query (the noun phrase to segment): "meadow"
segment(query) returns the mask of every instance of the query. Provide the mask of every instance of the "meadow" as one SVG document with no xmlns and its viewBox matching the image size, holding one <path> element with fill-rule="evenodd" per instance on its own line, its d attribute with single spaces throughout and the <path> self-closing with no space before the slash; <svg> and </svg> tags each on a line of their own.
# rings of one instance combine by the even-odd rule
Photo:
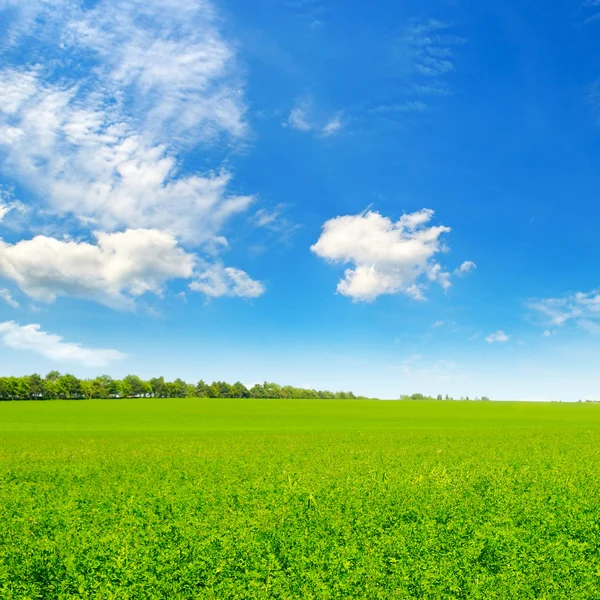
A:
<svg viewBox="0 0 600 600">
<path fill-rule="evenodd" d="M 540 404 L 481 402 L 400 402 L 328 400 L 205 400 L 190 398 L 86 401 L 0 402 L 0 599 L 9 600 L 69 598 L 126 599 L 181 598 L 373 598 L 600 599 L 600 406 L 591 404 Z"/>
</svg>

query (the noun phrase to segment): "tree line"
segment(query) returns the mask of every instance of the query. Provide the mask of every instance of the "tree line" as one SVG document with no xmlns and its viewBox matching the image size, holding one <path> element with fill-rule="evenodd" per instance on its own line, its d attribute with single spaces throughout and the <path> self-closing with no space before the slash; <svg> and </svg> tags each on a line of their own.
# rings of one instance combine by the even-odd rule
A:
<svg viewBox="0 0 600 600">
<path fill-rule="evenodd" d="M 438 394 L 437 397 L 431 396 L 427 396 L 420 393 L 415 393 L 411 395 L 401 395 L 399 399 L 402 400 L 422 400 L 431 401 L 435 400 L 440 401 L 444 400 L 449 401 L 458 400 L 452 397 L 447 394 L 443 398 L 442 394 Z M 474 397 L 472 400 L 478 401 L 490 401 L 490 398 L 486 396 L 482 396 L 480 397 Z M 461 396 L 460 400 L 471 400 L 468 396 Z"/>
<path fill-rule="evenodd" d="M 127 398 L 182 398 L 186 397 L 209 398 L 250 398 L 273 399 L 367 399 L 362 396 L 356 396 L 351 392 L 335 392 L 285 386 L 267 382 L 256 384 L 249 389 L 239 381 L 233 384 L 221 381 L 216 381 L 209 384 L 201 380 L 195 384 L 187 383 L 180 378 L 168 382 L 161 376 L 146 381 L 135 375 L 129 375 L 121 379 L 114 379 L 106 374 L 92 379 L 80 379 L 71 374 L 62 374 L 57 371 L 51 371 L 45 377 L 35 374 L 19 377 L 0 377 L 0 400 L 36 400 L 69 399 L 73 400 Z"/>
</svg>

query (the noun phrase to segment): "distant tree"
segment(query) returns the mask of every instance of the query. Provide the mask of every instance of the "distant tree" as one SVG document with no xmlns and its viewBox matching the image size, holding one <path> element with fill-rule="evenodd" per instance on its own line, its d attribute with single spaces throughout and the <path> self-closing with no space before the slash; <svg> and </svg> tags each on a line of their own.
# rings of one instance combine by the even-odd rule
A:
<svg viewBox="0 0 600 600">
<path fill-rule="evenodd" d="M 53 370 L 48 373 L 45 377 L 46 381 L 51 381 L 55 382 L 58 381 L 61 375 L 59 371 Z"/>
<path fill-rule="evenodd" d="M 41 399 L 44 395 L 44 381 L 39 374 L 35 373 L 28 377 L 24 378 L 28 380 L 29 390 L 29 397 L 32 399 Z"/>
<path fill-rule="evenodd" d="M 425 398 L 425 396 L 423 394 L 419 393 L 413 393 L 411 397 L 412 400 L 424 400 Z"/>
<path fill-rule="evenodd" d="M 218 390 L 218 397 L 223 398 L 229 398 L 233 397 L 233 393 L 231 385 L 223 381 L 217 382 Z"/>
<path fill-rule="evenodd" d="M 157 378 L 153 378 L 149 381 L 152 391 L 153 396 L 157 398 L 162 398 L 167 397 L 167 387 L 163 376 Z"/>
<path fill-rule="evenodd" d="M 481 399 L 483 401 L 490 401 L 490 398 L 486 396 L 482 396 Z"/>
<path fill-rule="evenodd" d="M 196 397 L 203 398 L 209 397 L 208 396 L 208 385 L 202 380 L 201 380 L 196 384 L 195 389 L 195 393 Z"/>
<path fill-rule="evenodd" d="M 187 385 L 181 378 L 177 378 L 173 383 L 172 391 L 173 389 L 173 394 L 169 394 L 170 397 L 174 397 L 181 398 L 186 397 L 187 391 Z"/>
<path fill-rule="evenodd" d="M 56 383 L 58 384 L 59 396 L 66 399 L 79 399 L 83 396 L 81 388 L 81 381 L 72 374 L 65 374 L 60 376 Z"/>
<path fill-rule="evenodd" d="M 265 392 L 264 388 L 261 384 L 257 383 L 250 389 L 251 398 L 265 398 Z"/>
<path fill-rule="evenodd" d="M 218 398 L 219 396 L 219 387 L 217 382 L 212 382 L 208 388 L 207 393 L 207 397 L 212 398 Z"/>
<path fill-rule="evenodd" d="M 130 395 L 134 397 L 141 397 L 145 395 L 147 389 L 142 380 L 136 375 L 130 375 L 132 374 L 126 376 L 123 380 L 123 384 L 127 385 L 128 390 Z"/>
<path fill-rule="evenodd" d="M 438 394 L 437 399 L 439 401 L 443 400 L 442 399 L 442 395 L 440 394 Z"/>
<path fill-rule="evenodd" d="M 250 394 L 249 390 L 241 382 L 237 381 L 231 388 L 232 392 L 232 397 L 239 398 L 249 398 Z"/>
<path fill-rule="evenodd" d="M 445 396 L 445 400 L 449 400 L 450 399 L 447 393 Z"/>
</svg>

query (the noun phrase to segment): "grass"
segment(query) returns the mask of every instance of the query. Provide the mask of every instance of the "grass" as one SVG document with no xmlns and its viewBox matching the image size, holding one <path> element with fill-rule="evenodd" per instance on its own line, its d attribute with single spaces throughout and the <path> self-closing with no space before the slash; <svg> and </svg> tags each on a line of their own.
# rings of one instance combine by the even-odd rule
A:
<svg viewBox="0 0 600 600">
<path fill-rule="evenodd" d="M 54 598 L 143 599 L 159 598 L 537 598 L 600 599 L 600 406 L 555 404 L 318 401 L 193 400 L 157 400 L 0 403 L 0 599 Z"/>
</svg>

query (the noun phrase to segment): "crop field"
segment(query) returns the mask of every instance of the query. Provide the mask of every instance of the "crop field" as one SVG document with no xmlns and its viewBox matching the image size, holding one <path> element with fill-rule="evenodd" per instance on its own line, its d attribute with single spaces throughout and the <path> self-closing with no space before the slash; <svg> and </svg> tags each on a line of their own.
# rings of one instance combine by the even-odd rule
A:
<svg viewBox="0 0 600 600">
<path fill-rule="evenodd" d="M 371 598 L 600 599 L 600 406 L 589 404 L 520 404 L 516 403 L 143 399 L 106 401 L 0 402 L 0 598 L 7 600 L 70 598 L 124 599 L 183 598 Z"/>
</svg>

